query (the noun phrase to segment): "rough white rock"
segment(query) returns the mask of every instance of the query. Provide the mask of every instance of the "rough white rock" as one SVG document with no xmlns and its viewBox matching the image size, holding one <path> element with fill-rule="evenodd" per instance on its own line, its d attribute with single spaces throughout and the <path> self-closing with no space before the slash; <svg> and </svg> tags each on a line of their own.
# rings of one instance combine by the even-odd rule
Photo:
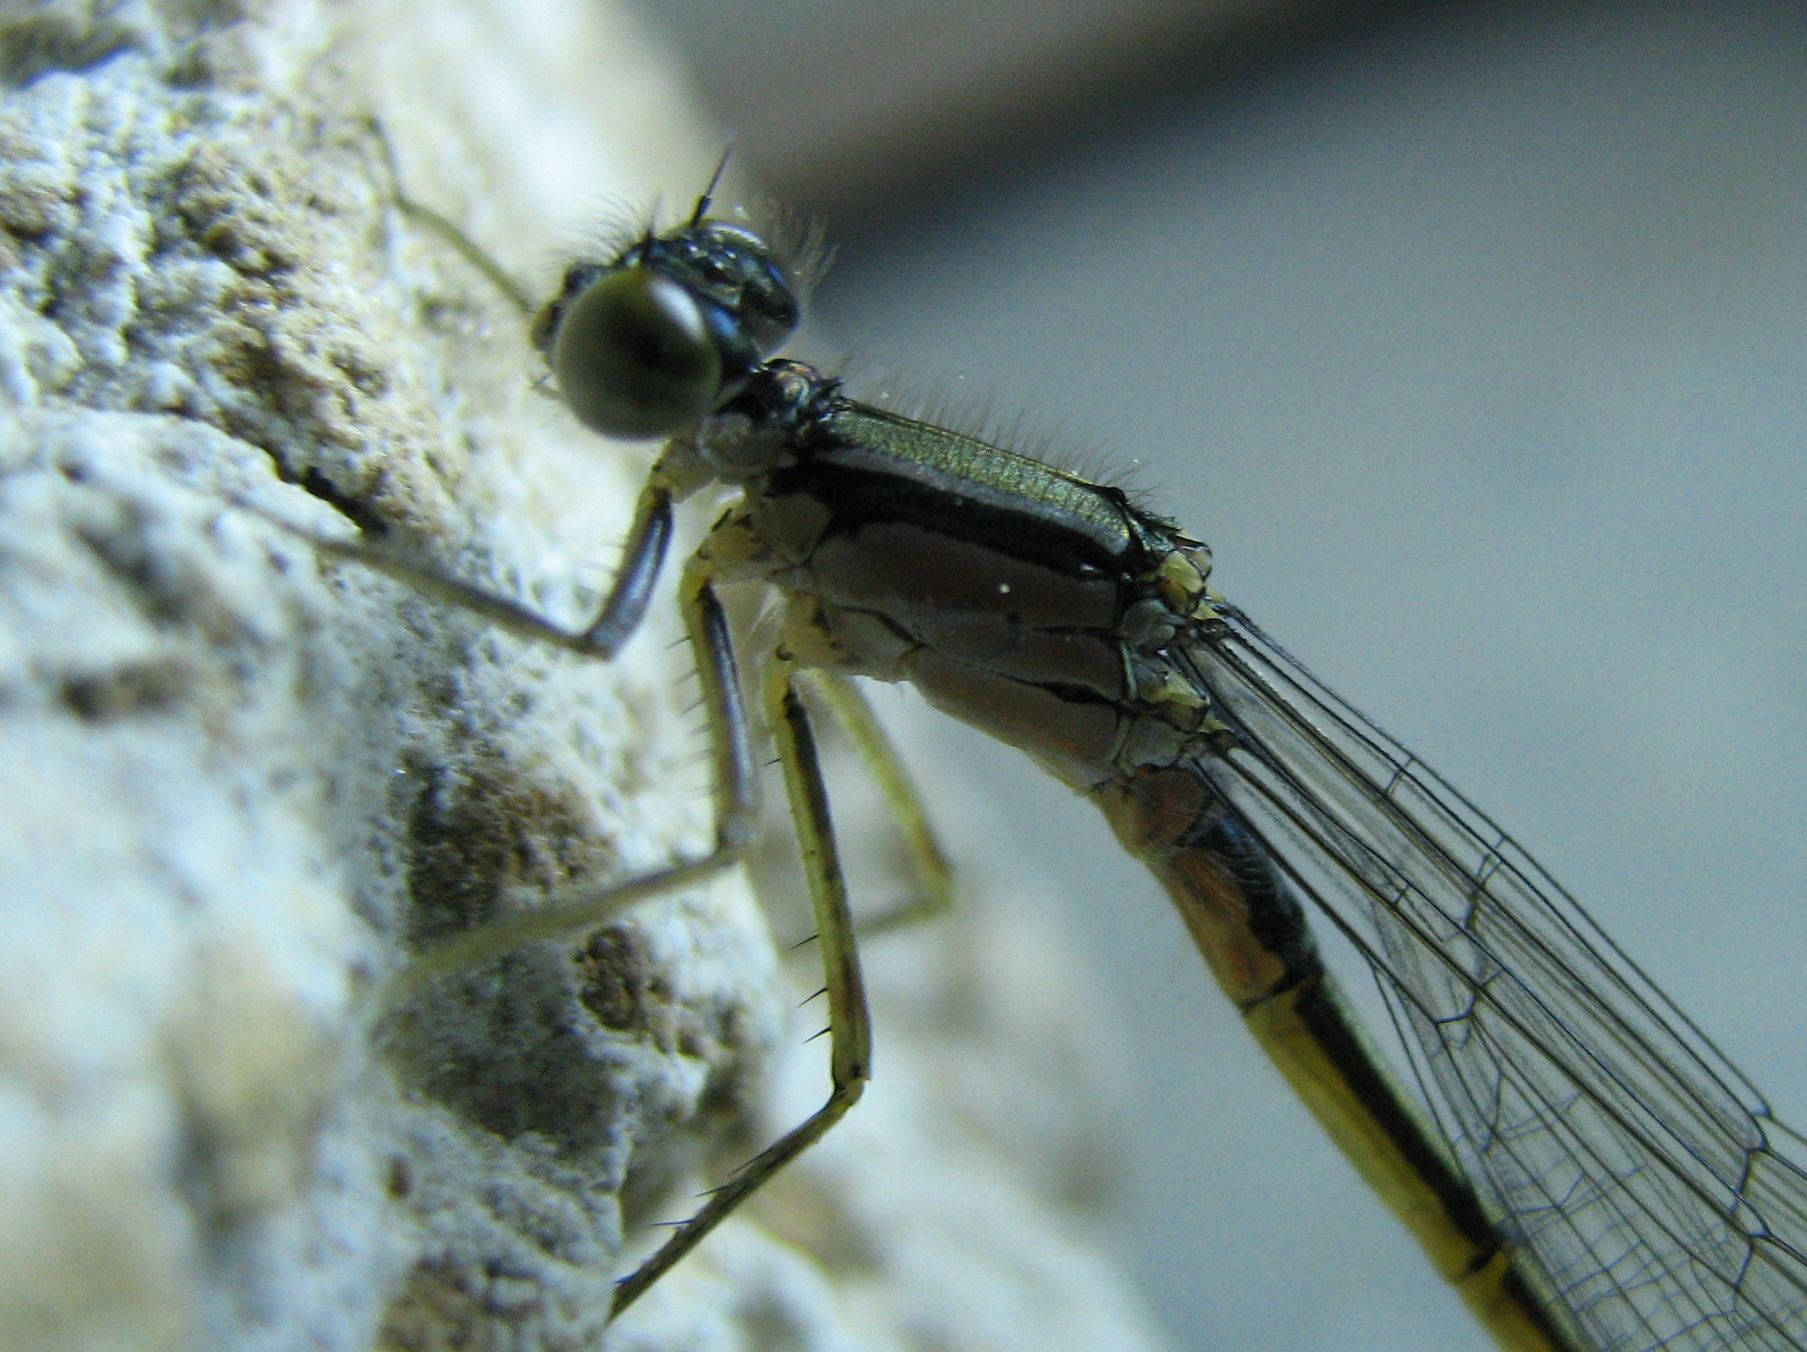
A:
<svg viewBox="0 0 1807 1352">
<path fill-rule="evenodd" d="M 668 1184 L 718 1174 L 788 1121 L 761 1106 L 767 1053 L 799 1039 L 768 925 L 739 880 L 646 905 L 572 954 L 536 947 L 436 989 L 372 1033 L 368 989 L 416 943 L 528 895 L 651 864 L 707 840 L 709 811 L 675 623 L 662 614 L 608 667 L 522 645 L 353 566 L 329 566 L 259 511 L 326 533 L 366 528 L 560 614 L 577 617 L 606 578 L 646 449 L 600 447 L 536 392 L 516 317 L 462 263 L 391 210 L 366 116 L 380 114 L 415 192 L 531 265 L 560 258 L 559 237 L 597 201 L 701 182 L 715 153 L 662 60 L 617 13 L 547 0 L 526 23 L 503 1 L 343 8 L 302 0 L 215 7 L 150 2 L 1 9 L 0 13 L 0 739 L 0 1347 L 37 1349 L 570 1348 L 599 1346 L 623 1232 L 687 1209 Z M 918 1048 L 879 1014 L 881 1074 L 898 1085 L 676 1270 L 606 1337 L 619 1348 L 1145 1347 L 1142 1315 L 1062 1209 L 1096 1142 L 1069 1023 L 1039 1022 L 1060 1112 L 1027 1122 L 1021 1095 L 987 1106 L 988 1065 L 1037 1065 L 1008 1019 L 951 1018 Z M 945 931 L 917 953 L 911 987 L 973 1014 L 982 968 L 949 963 Z M 1023 955 L 1021 940 L 991 934 L 982 949 Z M 814 1065 L 802 1107 L 824 1092 Z"/>
</svg>

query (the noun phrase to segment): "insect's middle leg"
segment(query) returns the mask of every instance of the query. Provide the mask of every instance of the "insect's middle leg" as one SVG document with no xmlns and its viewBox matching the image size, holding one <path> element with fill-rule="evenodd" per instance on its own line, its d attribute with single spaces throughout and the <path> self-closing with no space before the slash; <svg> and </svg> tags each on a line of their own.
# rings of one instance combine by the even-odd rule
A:
<svg viewBox="0 0 1807 1352">
<path fill-rule="evenodd" d="M 531 942 L 576 937 L 645 899 L 701 883 L 741 862 L 758 835 L 758 786 L 750 726 L 740 687 L 728 623 L 715 592 L 713 572 L 701 556 L 687 564 L 680 587 L 680 609 L 695 652 L 703 706 L 710 732 L 716 824 L 711 848 L 632 877 L 570 891 L 537 908 L 457 934 L 416 956 L 376 992 L 378 1015 L 407 1002 L 430 982 L 483 963 Z M 513 632 L 600 660 L 609 660 L 640 619 L 670 533 L 670 499 L 656 479 L 645 492 L 622 568 L 595 621 L 580 630 L 568 629 L 521 604 L 431 570 L 354 546 L 329 546 L 334 553 L 359 561 L 441 599 L 489 618 Z"/>
</svg>

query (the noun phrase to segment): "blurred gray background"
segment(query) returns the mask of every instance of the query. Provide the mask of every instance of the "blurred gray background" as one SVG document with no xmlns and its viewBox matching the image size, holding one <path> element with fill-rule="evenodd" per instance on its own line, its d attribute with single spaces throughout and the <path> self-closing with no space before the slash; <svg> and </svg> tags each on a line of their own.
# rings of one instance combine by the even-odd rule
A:
<svg viewBox="0 0 1807 1352">
<path fill-rule="evenodd" d="M 1807 1122 L 1807 843 L 1807 13 L 1799 4 L 1018 5 L 791 3 L 647 8 L 691 63 L 747 171 L 795 205 L 822 215 L 841 251 L 816 307 L 859 370 L 959 404 L 968 392 L 1128 479 L 1217 550 L 1216 582 L 1320 674 L 1501 818 L 1797 1122 Z M 928 779 L 962 766 L 959 852 L 980 905 L 986 868 L 1040 867 L 1113 990 L 1136 1092 L 1123 1243 L 1180 1347 L 1452 1350 L 1487 1345 L 1249 1047 L 1154 886 L 1117 852 L 1100 820 L 1008 750 L 925 719 L 948 745 L 914 757 Z"/>
</svg>

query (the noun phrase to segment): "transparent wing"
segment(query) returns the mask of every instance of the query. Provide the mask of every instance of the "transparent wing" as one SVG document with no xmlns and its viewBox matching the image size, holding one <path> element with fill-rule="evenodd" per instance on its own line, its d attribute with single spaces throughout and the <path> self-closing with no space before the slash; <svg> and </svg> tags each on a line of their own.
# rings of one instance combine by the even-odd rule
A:
<svg viewBox="0 0 1807 1352">
<path fill-rule="evenodd" d="M 1262 840 L 1293 887 L 1368 958 L 1398 1026 L 1425 1103 L 1483 1202 L 1530 1256 L 1529 1274 L 1601 1348 L 1807 1348 L 1807 1175 L 1800 1166 L 1802 1139 L 1773 1119 L 1762 1097 L 1540 866 L 1447 782 L 1318 681 L 1236 609 L 1222 607 L 1222 622 L 1201 625 L 1188 648 L 1191 664 L 1241 745 L 1204 770 Z"/>
</svg>

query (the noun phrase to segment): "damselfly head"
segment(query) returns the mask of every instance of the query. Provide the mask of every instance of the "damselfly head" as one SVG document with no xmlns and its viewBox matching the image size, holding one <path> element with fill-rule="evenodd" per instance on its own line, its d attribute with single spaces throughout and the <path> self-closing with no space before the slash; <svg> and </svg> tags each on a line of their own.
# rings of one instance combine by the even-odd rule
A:
<svg viewBox="0 0 1807 1352">
<path fill-rule="evenodd" d="M 630 438 L 666 437 L 698 423 L 739 392 L 747 380 L 792 334 L 802 318 L 798 291 L 775 249 L 760 235 L 743 226 L 702 216 L 707 196 L 687 222 L 660 235 L 648 231 L 605 263 L 579 262 L 567 269 L 560 291 L 534 318 L 531 340 L 544 355 L 561 396 L 582 424 L 607 435 Z"/>
</svg>

